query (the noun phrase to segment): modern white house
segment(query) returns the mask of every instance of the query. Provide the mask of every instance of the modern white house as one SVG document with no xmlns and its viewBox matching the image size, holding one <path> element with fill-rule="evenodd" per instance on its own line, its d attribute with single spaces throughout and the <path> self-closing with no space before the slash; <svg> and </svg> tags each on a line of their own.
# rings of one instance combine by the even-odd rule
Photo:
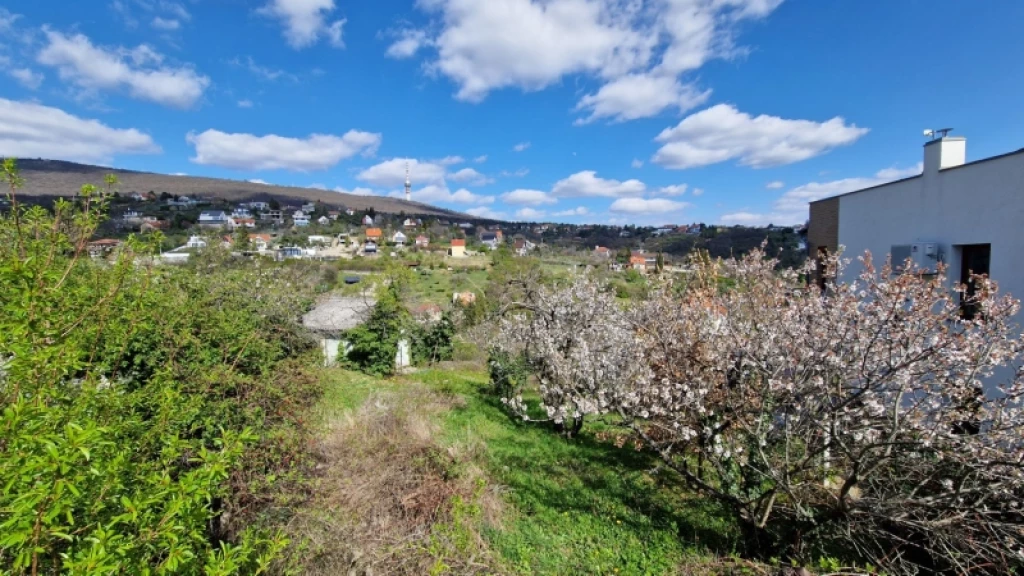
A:
<svg viewBox="0 0 1024 576">
<path fill-rule="evenodd" d="M 301 210 L 295 211 L 292 218 L 294 226 L 299 227 L 305 227 L 310 224 L 310 220 L 306 213 Z"/>
<path fill-rule="evenodd" d="M 855 259 L 869 250 L 877 266 L 890 256 L 897 265 L 911 257 L 917 267 L 934 271 L 939 263 L 944 263 L 950 287 L 957 283 L 968 284 L 971 273 L 986 274 L 998 283 L 1001 291 L 1024 299 L 1024 267 L 1020 264 L 1024 249 L 1024 149 L 967 163 L 966 138 L 943 135 L 924 145 L 923 174 L 812 202 L 807 237 L 808 249 L 812 257 L 842 248 L 845 256 L 855 260 L 840 280 L 852 280 L 861 270 Z"/>
<path fill-rule="evenodd" d="M 205 211 L 200 214 L 198 223 L 200 226 L 213 227 L 218 227 L 227 226 L 229 223 L 229 216 L 223 211 Z"/>
<path fill-rule="evenodd" d="M 200 236 L 192 235 L 186 243 L 185 247 L 189 248 L 200 249 L 207 247 L 207 242 Z"/>
<path fill-rule="evenodd" d="M 392 241 L 395 245 L 400 246 L 404 246 L 408 238 L 405 234 L 400 231 L 396 231 L 392 237 Z"/>
</svg>

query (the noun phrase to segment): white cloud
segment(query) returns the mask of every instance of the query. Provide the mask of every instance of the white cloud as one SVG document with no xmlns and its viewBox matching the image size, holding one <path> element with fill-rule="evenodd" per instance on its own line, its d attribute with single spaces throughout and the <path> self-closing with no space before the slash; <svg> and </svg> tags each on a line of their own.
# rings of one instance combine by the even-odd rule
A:
<svg viewBox="0 0 1024 576">
<path fill-rule="evenodd" d="M 545 211 L 527 207 L 516 211 L 515 215 L 517 219 L 527 221 L 536 221 L 544 218 L 546 215 Z"/>
<path fill-rule="evenodd" d="M 581 171 L 557 182 L 552 189 L 552 195 L 559 197 L 609 197 L 613 198 L 642 195 L 646 190 L 645 184 L 639 180 L 631 179 L 623 182 L 597 177 L 595 171 Z"/>
<path fill-rule="evenodd" d="M 496 211 L 489 207 L 485 207 L 481 206 L 465 210 L 467 214 L 474 216 L 478 218 L 496 220 L 501 220 L 505 218 L 505 212 Z"/>
<path fill-rule="evenodd" d="M 455 155 L 451 156 L 447 156 L 435 162 L 444 166 L 450 166 L 460 164 L 465 162 L 465 160 L 462 156 Z"/>
<path fill-rule="evenodd" d="M 425 203 L 449 203 L 472 204 L 492 204 L 494 201 L 494 197 L 490 196 L 475 194 L 468 190 L 463 188 L 453 192 L 443 185 L 430 185 L 418 190 L 412 190 L 412 200 Z M 393 191 L 388 195 L 391 197 L 404 199 L 405 196 L 404 191 Z"/>
<path fill-rule="evenodd" d="M 562 211 L 552 213 L 552 216 L 559 217 L 563 217 L 584 216 L 590 213 L 586 207 L 581 206 L 574 209 L 570 209 Z"/>
<path fill-rule="evenodd" d="M 279 169 L 297 171 L 324 170 L 333 166 L 342 160 L 358 154 L 370 155 L 376 151 L 382 139 L 380 134 L 352 130 L 341 136 L 316 134 L 303 138 L 296 138 L 273 135 L 258 136 L 244 133 L 226 133 L 211 129 L 199 134 L 189 133 L 186 140 L 195 147 L 196 155 L 191 160 L 196 163 L 245 170 L 272 170 Z"/>
<path fill-rule="evenodd" d="M 229 64 L 236 66 L 243 67 L 256 76 L 268 81 L 272 82 L 282 78 L 290 80 L 297 83 L 299 78 L 295 75 L 280 69 L 271 68 L 257 64 L 251 56 L 246 56 L 244 60 L 240 58 L 236 57 L 228 61 Z"/>
<path fill-rule="evenodd" d="M 544 204 L 553 204 L 558 202 L 553 198 L 546 192 L 538 190 L 518 189 L 501 195 L 502 201 L 508 204 L 537 206 Z"/>
<path fill-rule="evenodd" d="M 423 162 L 409 158 L 395 158 L 375 165 L 360 172 L 355 178 L 375 186 L 382 187 L 395 187 L 404 185 L 407 165 L 412 182 L 416 184 L 428 184 L 443 185 L 446 172 L 446 168 L 439 163 Z"/>
<path fill-rule="evenodd" d="M 253 104 L 252 100 L 244 99 L 237 102 L 237 106 L 241 108 L 252 108 L 254 104 Z"/>
<path fill-rule="evenodd" d="M 771 190 L 782 189 L 785 185 L 785 183 L 781 181 L 773 181 L 766 184 L 764 188 Z"/>
<path fill-rule="evenodd" d="M 779 224 L 798 224 L 807 220 L 809 202 L 886 183 L 920 174 L 923 166 L 919 164 L 905 169 L 888 168 L 884 169 L 869 177 L 856 177 L 824 182 L 813 182 L 802 185 L 787 191 L 775 202 L 771 211 L 764 213 L 743 211 L 726 214 L 719 219 L 724 224 L 765 225 L 770 223 Z"/>
<path fill-rule="evenodd" d="M 9 70 L 9 75 L 14 78 L 23 86 L 31 90 L 37 90 L 42 83 L 45 77 L 42 74 L 27 68 L 18 68 Z"/>
<path fill-rule="evenodd" d="M 86 36 L 79 34 L 69 36 L 44 28 L 47 44 L 37 56 L 38 63 L 56 68 L 61 78 L 76 85 L 87 93 L 99 91 L 127 91 L 131 97 L 177 108 L 189 108 L 199 100 L 210 83 L 209 78 L 197 73 L 189 67 L 175 67 L 163 65 L 163 56 L 144 44 L 132 49 L 108 49 L 94 46 Z"/>
<path fill-rule="evenodd" d="M 486 155 L 482 155 L 475 158 L 474 162 L 478 164 L 487 162 L 488 156 Z"/>
<path fill-rule="evenodd" d="M 398 39 L 387 48 L 386 56 L 393 58 L 400 59 L 409 58 L 413 56 L 425 45 L 429 42 L 426 32 L 421 30 L 410 29 L 406 29 L 398 32 Z"/>
<path fill-rule="evenodd" d="M 522 152 L 529 148 L 530 148 L 531 144 L 530 142 L 522 142 L 517 144 L 512 148 L 516 152 Z"/>
<path fill-rule="evenodd" d="M 263 185 L 269 185 L 271 184 L 261 179 L 250 179 L 246 182 Z"/>
<path fill-rule="evenodd" d="M 708 165 L 738 158 L 740 165 L 762 168 L 794 163 L 822 154 L 836 147 L 851 144 L 869 131 L 847 123 L 839 116 L 822 123 L 806 120 L 792 120 L 766 115 L 752 117 L 727 104 L 720 104 L 684 118 L 677 126 L 663 130 L 655 140 L 664 144 L 653 157 L 654 162 L 672 169 L 683 169 Z"/>
<path fill-rule="evenodd" d="M 151 27 L 160 30 L 169 31 L 178 30 L 181 24 L 178 20 L 171 18 L 165 18 L 158 16 L 151 21 Z"/>
<path fill-rule="evenodd" d="M 500 177 L 524 177 L 529 174 L 529 169 L 525 168 L 521 168 L 514 171 L 502 170 L 499 174 Z"/>
<path fill-rule="evenodd" d="M 700 188 L 694 188 L 691 193 L 694 197 L 698 197 L 704 194 L 704 190 Z"/>
<path fill-rule="evenodd" d="M 684 195 L 688 188 L 688 185 L 684 184 L 679 185 L 673 185 L 661 187 L 654 191 L 654 195 L 659 196 L 666 196 L 671 197 Z"/>
<path fill-rule="evenodd" d="M 161 149 L 150 136 L 135 129 L 119 129 L 110 127 L 96 120 L 77 117 L 58 109 L 31 102 L 18 102 L 0 98 L 0 156 L 31 158 L 37 157 L 88 162 L 106 162 L 121 154 L 144 154 L 159 153 Z"/>
<path fill-rule="evenodd" d="M 284 30 L 283 34 L 288 44 L 296 50 L 311 46 L 322 38 L 327 39 L 329 43 L 336 47 L 343 47 L 342 30 L 345 23 L 344 19 L 328 22 L 328 15 L 335 10 L 335 0 L 270 0 L 267 4 L 258 10 L 259 14 L 280 20 Z"/>
<path fill-rule="evenodd" d="M 664 199 L 621 198 L 612 203 L 609 209 L 611 212 L 636 215 L 651 214 L 661 214 L 681 211 L 690 205 L 688 203 Z"/>
<path fill-rule="evenodd" d="M 456 182 L 477 186 L 482 186 L 493 183 L 495 181 L 480 173 L 472 168 L 467 167 L 448 175 L 448 178 Z"/>
<path fill-rule="evenodd" d="M 644 164 L 643 160 L 638 159 L 634 159 L 631 163 L 631 167 L 637 169 L 642 168 Z"/>
<path fill-rule="evenodd" d="M 621 120 L 653 116 L 669 108 L 684 109 L 697 105 L 703 91 L 678 80 L 683 73 L 696 70 L 713 58 L 730 58 L 743 53 L 733 40 L 740 21 L 766 17 L 783 0 L 666 0 L 651 2 L 632 0 L 421 0 L 418 5 L 437 17 L 426 30 L 437 29 L 441 32 L 418 43 L 413 42 L 400 53 L 410 55 L 426 45 L 433 50 L 426 67 L 428 71 L 446 76 L 457 85 L 456 98 L 469 101 L 482 101 L 491 91 L 514 86 L 528 92 L 543 89 L 575 74 L 595 78 L 603 84 L 595 93 L 584 95 L 577 109 L 589 113 L 584 122 L 606 117 Z"/>
<path fill-rule="evenodd" d="M 335 187 L 334 191 L 341 193 L 360 196 L 375 196 L 376 194 L 372 189 L 363 187 L 358 187 L 351 189 L 346 189 L 342 187 Z"/>
<path fill-rule="evenodd" d="M 602 118 L 610 118 L 616 121 L 624 121 L 652 117 L 669 108 L 684 112 L 702 104 L 710 97 L 710 90 L 702 91 L 689 84 L 683 84 L 673 75 L 657 75 L 646 73 L 625 75 L 605 84 L 595 93 L 585 95 L 576 106 L 576 111 L 590 112 L 589 116 L 576 120 L 577 125 L 587 124 Z"/>
<path fill-rule="evenodd" d="M 0 7 L 0 32 L 9 32 L 13 27 L 15 22 L 22 17 L 22 15 L 13 13 L 6 8 Z"/>
</svg>

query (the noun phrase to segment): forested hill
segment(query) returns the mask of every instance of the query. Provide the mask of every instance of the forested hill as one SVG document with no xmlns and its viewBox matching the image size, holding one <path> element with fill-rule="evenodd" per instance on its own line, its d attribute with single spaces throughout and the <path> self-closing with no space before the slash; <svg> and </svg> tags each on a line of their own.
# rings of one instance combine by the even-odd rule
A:
<svg viewBox="0 0 1024 576">
<path fill-rule="evenodd" d="M 309 202 L 320 201 L 328 205 L 345 207 L 360 211 L 372 208 L 379 212 L 397 214 L 403 212 L 409 214 L 460 217 L 459 213 L 425 204 L 384 197 L 353 195 L 301 187 L 268 185 L 245 181 L 189 176 L 179 176 L 135 171 L 56 160 L 36 159 L 18 159 L 18 166 L 25 180 L 25 187 L 19 193 L 34 196 L 66 196 L 75 194 L 84 183 L 102 184 L 103 175 L 111 173 L 118 175 L 120 193 L 146 193 L 152 191 L 158 194 L 166 192 L 172 195 L 189 196 L 198 195 L 232 201 L 268 201 L 272 198 L 284 203 L 297 200 Z"/>
</svg>

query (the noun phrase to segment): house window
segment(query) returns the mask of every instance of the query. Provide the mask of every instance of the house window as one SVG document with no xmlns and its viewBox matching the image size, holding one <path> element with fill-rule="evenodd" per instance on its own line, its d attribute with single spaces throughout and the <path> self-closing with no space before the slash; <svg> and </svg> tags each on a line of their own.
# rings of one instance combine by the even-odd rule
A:
<svg viewBox="0 0 1024 576">
<path fill-rule="evenodd" d="M 979 311 L 975 299 L 978 293 L 977 283 L 973 280 L 972 276 L 983 276 L 987 277 L 990 273 L 991 244 L 973 244 L 958 246 L 961 254 L 960 283 L 966 288 L 961 297 L 961 317 L 967 320 L 973 320 Z"/>
</svg>

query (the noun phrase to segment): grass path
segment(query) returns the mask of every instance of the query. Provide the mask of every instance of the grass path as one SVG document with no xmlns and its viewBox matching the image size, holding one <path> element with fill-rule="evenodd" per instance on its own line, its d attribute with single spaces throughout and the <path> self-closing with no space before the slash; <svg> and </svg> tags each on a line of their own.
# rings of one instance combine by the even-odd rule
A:
<svg viewBox="0 0 1024 576">
<path fill-rule="evenodd" d="M 448 367 L 384 381 L 338 370 L 324 402 L 323 416 L 328 419 L 353 410 L 378 392 L 397 393 L 423 387 L 458 400 L 439 419 L 441 445 L 481 447 L 471 453 L 505 504 L 500 521 L 481 530 L 485 542 L 504 570 L 519 574 L 674 574 L 695 573 L 683 567 L 702 565 L 705 560 L 730 553 L 737 537 L 735 526 L 720 507 L 690 494 L 666 474 L 657 473 L 657 461 L 627 445 L 618 447 L 603 435 L 600 424 L 589 425 L 578 438 L 568 441 L 540 425 L 523 423 L 507 415 L 496 398 L 486 393 L 486 374 L 472 369 L 454 369 Z"/>
</svg>

